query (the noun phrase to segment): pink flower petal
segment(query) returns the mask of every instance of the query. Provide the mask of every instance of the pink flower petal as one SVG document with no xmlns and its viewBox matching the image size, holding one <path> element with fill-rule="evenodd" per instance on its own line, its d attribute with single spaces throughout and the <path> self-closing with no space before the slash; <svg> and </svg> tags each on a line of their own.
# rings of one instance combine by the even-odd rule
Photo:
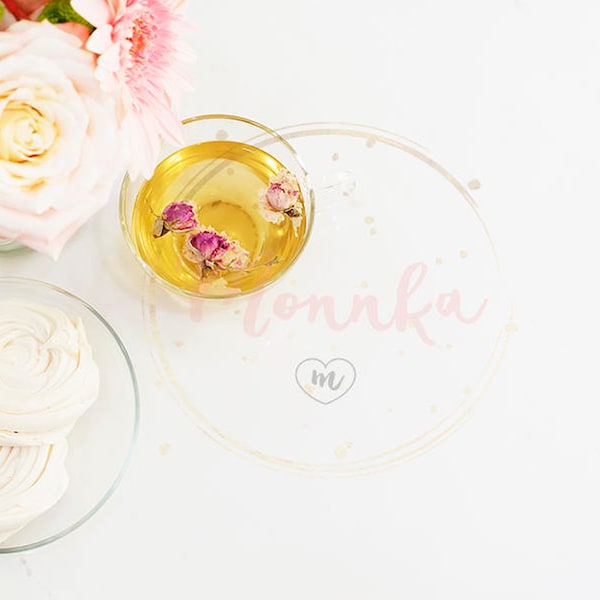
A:
<svg viewBox="0 0 600 600">
<path fill-rule="evenodd" d="M 67 33 L 78 37 L 84 45 L 89 38 L 90 34 L 88 27 L 78 23 L 62 23 L 54 25 Z"/>
<path fill-rule="evenodd" d="M 190 52 L 179 39 L 186 29 L 186 23 L 178 12 L 181 3 L 177 0 L 74 0 L 73 7 L 99 29 L 89 38 L 87 49 L 99 55 L 96 72 L 97 79 L 101 81 L 103 89 L 111 91 L 115 88 L 120 90 L 119 114 L 123 129 L 130 135 L 131 149 L 129 173 L 132 178 L 141 171 L 147 176 L 151 174 L 157 154 L 163 140 L 177 145 L 183 140 L 182 127 L 175 110 L 181 92 L 190 88 L 189 76 L 179 63 L 190 60 Z"/>
<path fill-rule="evenodd" d="M 86 46 L 88 50 L 96 54 L 103 54 L 111 47 L 112 43 L 111 35 L 112 31 L 111 27 L 107 25 L 108 26 L 102 26 L 96 29 L 90 36 Z M 115 67 L 118 68 L 118 52 Z"/>
<path fill-rule="evenodd" d="M 76 12 L 90 23 L 96 27 L 100 27 L 109 23 L 111 18 L 111 12 L 106 0 L 71 0 L 71 5 Z"/>
</svg>

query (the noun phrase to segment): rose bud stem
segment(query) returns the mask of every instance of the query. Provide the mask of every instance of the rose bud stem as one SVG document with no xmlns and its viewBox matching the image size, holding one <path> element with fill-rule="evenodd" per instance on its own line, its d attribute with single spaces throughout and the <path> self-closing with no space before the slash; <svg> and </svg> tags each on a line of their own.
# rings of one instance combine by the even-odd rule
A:
<svg viewBox="0 0 600 600">
<path fill-rule="evenodd" d="M 244 269 L 243 272 L 246 273 L 253 271 L 257 269 L 269 267 L 274 265 L 280 262 L 280 258 L 279 257 L 275 257 L 269 261 L 268 262 L 253 266 L 247 269 Z"/>
</svg>

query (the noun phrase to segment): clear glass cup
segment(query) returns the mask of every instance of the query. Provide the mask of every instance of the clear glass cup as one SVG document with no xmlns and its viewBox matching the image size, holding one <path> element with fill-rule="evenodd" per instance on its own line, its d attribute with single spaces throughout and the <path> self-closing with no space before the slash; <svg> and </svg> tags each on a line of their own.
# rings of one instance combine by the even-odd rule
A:
<svg viewBox="0 0 600 600">
<path fill-rule="evenodd" d="M 314 193 L 309 180 L 309 176 L 299 156 L 289 142 L 275 131 L 254 121 L 238 116 L 217 114 L 192 117 L 183 121 L 184 141 L 181 148 L 163 147 L 157 161 L 157 165 L 177 150 L 188 146 L 215 141 L 223 141 L 238 142 L 258 148 L 269 154 L 282 164 L 284 168 L 294 175 L 298 182 L 304 202 L 305 229 L 294 256 L 270 279 L 250 289 L 224 292 L 218 289 L 214 291 L 191 291 L 175 285 L 157 273 L 140 253 L 135 241 L 133 229 L 133 214 L 139 191 L 146 180 L 141 176 L 133 180 L 126 174 L 121 187 L 120 198 L 120 218 L 123 234 L 132 252 L 142 267 L 151 277 L 168 290 L 184 297 L 213 299 L 238 297 L 255 292 L 271 284 L 285 274 L 301 255 L 312 230 L 314 215 Z M 251 264 L 249 268 L 257 268 Z"/>
</svg>

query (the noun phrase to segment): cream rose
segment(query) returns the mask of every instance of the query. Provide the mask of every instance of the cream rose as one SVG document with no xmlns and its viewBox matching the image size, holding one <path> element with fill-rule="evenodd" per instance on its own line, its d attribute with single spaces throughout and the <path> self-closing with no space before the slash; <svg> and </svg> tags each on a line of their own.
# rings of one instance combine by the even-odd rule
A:
<svg viewBox="0 0 600 600">
<path fill-rule="evenodd" d="M 0 238 L 16 239 L 37 250 L 57 257 L 68 238 L 107 201 L 122 159 L 114 99 L 101 90 L 94 73 L 95 65 L 93 55 L 83 49 L 79 39 L 47 23 L 20 21 L 0 34 Z"/>
</svg>

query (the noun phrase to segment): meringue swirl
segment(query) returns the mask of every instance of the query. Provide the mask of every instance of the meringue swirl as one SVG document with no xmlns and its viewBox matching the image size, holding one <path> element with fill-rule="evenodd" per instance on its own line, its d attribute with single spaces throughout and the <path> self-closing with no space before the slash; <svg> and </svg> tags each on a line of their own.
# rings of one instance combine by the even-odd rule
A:
<svg viewBox="0 0 600 600">
<path fill-rule="evenodd" d="M 57 308 L 19 301 L 0 301 L 0 445 L 14 446 L 45 445 L 56 443 L 63 439 L 71 430 L 76 421 L 97 398 L 99 391 L 99 373 L 80 318 L 71 318 Z"/>
<path fill-rule="evenodd" d="M 21 529 L 31 521 L 52 507 L 65 493 L 68 483 L 68 478 L 64 463 L 68 444 L 64 441 L 56 445 L 22 447 L 0 446 L 0 543 Z"/>
</svg>

